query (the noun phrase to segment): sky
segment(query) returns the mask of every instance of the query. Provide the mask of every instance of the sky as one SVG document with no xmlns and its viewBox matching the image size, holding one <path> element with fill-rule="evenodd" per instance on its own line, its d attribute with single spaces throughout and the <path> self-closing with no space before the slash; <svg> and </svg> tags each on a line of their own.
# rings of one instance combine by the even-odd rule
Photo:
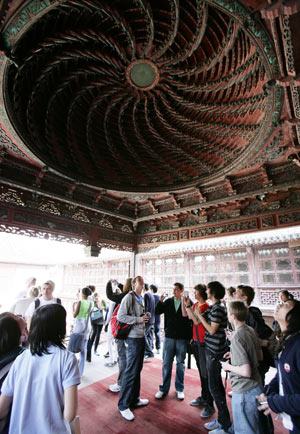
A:
<svg viewBox="0 0 300 434">
<path fill-rule="evenodd" d="M 0 262 L 21 262 L 41 264 L 52 264 L 70 262 L 87 262 L 89 260 L 85 254 L 83 245 L 57 241 L 53 241 L 31 237 L 0 232 Z M 102 249 L 100 254 L 98 260 L 112 259 L 126 256 L 127 258 L 131 253 L 106 249 Z"/>
<path fill-rule="evenodd" d="M 0 312 L 10 309 L 18 293 L 25 287 L 25 280 L 30 276 L 36 276 L 38 284 L 45 280 L 45 268 L 39 266 L 48 265 L 57 265 L 67 263 L 83 263 L 107 260 L 115 260 L 126 257 L 129 258 L 132 253 L 108 249 L 102 249 L 100 255 L 95 258 L 90 258 L 86 256 L 83 245 L 57 241 L 52 241 L 38 238 L 0 232 Z M 55 266 L 52 273 L 60 273 Z M 15 267 L 8 264 L 19 264 Z"/>
</svg>

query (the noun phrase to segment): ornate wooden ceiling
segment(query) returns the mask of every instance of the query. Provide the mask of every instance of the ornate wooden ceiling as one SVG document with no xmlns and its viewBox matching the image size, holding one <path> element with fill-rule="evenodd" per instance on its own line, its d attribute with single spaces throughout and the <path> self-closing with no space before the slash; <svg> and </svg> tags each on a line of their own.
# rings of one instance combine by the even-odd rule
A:
<svg viewBox="0 0 300 434">
<path fill-rule="evenodd" d="M 299 162 L 300 108 L 299 99 L 300 77 L 300 1 L 154 0 L 81 0 L 3 1 L 0 6 L 0 81 L 1 86 L 0 155 L 1 168 L 0 213 L 1 230 L 69 239 L 98 248 L 117 244 L 119 248 L 140 249 L 159 243 L 276 227 L 300 222 L 300 171 Z"/>
</svg>

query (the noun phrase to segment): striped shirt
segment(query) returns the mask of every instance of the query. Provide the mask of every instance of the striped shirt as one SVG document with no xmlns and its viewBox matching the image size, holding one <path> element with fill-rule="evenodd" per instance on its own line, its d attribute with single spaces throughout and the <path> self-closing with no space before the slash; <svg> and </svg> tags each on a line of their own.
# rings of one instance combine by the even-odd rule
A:
<svg viewBox="0 0 300 434">
<path fill-rule="evenodd" d="M 210 352 L 217 355 L 222 355 L 229 350 L 228 349 L 226 338 L 225 330 L 227 325 L 227 312 L 225 306 L 219 301 L 212 305 L 204 312 L 203 316 L 209 324 L 214 323 L 220 324 L 218 329 L 216 333 L 212 335 L 206 330 L 205 333 L 205 339 L 206 349 Z"/>
</svg>

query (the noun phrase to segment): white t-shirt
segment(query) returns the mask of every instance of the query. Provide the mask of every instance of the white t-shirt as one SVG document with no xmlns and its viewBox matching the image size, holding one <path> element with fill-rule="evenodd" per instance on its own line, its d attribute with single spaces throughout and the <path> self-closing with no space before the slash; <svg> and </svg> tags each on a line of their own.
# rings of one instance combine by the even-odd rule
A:
<svg viewBox="0 0 300 434">
<path fill-rule="evenodd" d="M 24 290 L 26 289 L 22 290 L 17 293 L 15 298 L 18 299 L 22 298 L 26 298 L 27 296 L 27 294 L 28 290 Z"/>
<path fill-rule="evenodd" d="M 26 309 L 25 317 L 26 319 L 32 317 L 35 310 L 35 299 L 29 306 L 27 310 Z M 57 298 L 53 298 L 49 300 L 47 300 L 42 297 L 38 299 L 40 300 L 40 302 L 39 307 L 45 305 L 57 303 Z"/>
<path fill-rule="evenodd" d="M 68 351 L 54 346 L 48 348 L 50 354 L 44 354 L 41 356 L 31 354 L 29 349 L 24 351 L 21 355 L 17 357 L 9 372 L 7 377 L 3 384 L 1 393 L 9 397 L 13 397 L 10 423 L 9 434 L 51 434 L 55 433 L 60 434 L 70 433 L 69 425 L 65 420 L 63 416 L 64 406 L 64 390 L 80 383 L 80 377 L 77 360 L 74 354 Z"/>
<path fill-rule="evenodd" d="M 28 297 L 26 298 L 21 298 L 16 301 L 12 307 L 11 306 L 10 312 L 16 315 L 20 315 L 24 318 L 27 311 L 27 310 L 31 303 L 32 303 L 33 299 L 32 297 Z"/>
<path fill-rule="evenodd" d="M 112 301 L 109 301 L 109 308 L 106 320 L 106 323 L 109 324 L 111 320 L 113 314 L 114 308 L 115 310 L 116 303 Z"/>
</svg>

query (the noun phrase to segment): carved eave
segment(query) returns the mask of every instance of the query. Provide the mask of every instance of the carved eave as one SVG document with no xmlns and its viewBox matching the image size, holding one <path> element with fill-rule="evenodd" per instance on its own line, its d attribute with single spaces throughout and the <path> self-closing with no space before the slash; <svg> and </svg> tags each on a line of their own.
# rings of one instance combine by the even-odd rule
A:
<svg viewBox="0 0 300 434">
<path fill-rule="evenodd" d="M 298 1 L 293 0 L 287 2 L 279 1 L 269 5 L 261 11 L 261 15 L 270 27 L 280 68 L 280 75 L 276 80 L 277 85 L 282 87 L 284 90 L 288 116 L 284 120 L 288 122 L 296 137 L 295 144 L 295 148 L 299 147 L 300 139 L 300 87 L 299 52 L 300 44 L 297 30 L 299 25 L 300 15 L 300 5 Z"/>
<path fill-rule="evenodd" d="M 40 231 L 55 236 L 66 228 L 65 235 L 97 249 L 105 244 L 130 249 L 160 243 L 273 228 L 299 223 L 300 159 L 300 41 L 299 37 L 300 1 L 232 1 L 226 0 L 143 2 L 117 0 L 97 2 L 49 0 L 38 2 L 30 0 L 3 0 L 0 4 L 0 220 L 4 231 L 11 225 L 19 230 Z M 139 82 L 137 71 L 139 67 L 149 74 L 150 82 Z M 74 230 L 68 235 L 68 223 Z"/>
</svg>

